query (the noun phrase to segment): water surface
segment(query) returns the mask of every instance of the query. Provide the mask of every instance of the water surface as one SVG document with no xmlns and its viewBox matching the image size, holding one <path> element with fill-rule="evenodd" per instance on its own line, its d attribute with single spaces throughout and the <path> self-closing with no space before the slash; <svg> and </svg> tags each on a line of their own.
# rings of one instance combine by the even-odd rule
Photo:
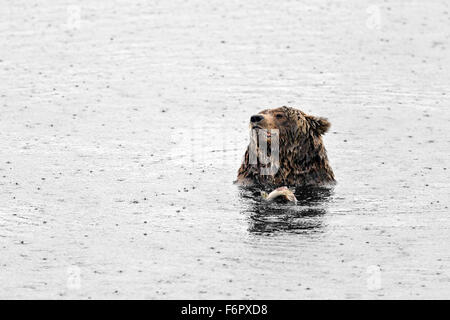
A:
<svg viewBox="0 0 450 320">
<path fill-rule="evenodd" d="M 105 3 L 51 1 L 7 1 L 0 14 L 0 219 L 0 298 L 235 298 L 269 299 L 350 298 L 450 298 L 449 137 L 450 113 L 449 89 L 450 77 L 450 8 L 446 1 L 419 2 L 385 1 L 374 7 L 371 1 L 301 3 L 294 1 L 186 1 L 112 1 Z M 248 141 L 248 118 L 259 110 L 288 104 L 314 115 L 327 117 L 333 125 L 324 140 L 338 183 L 332 190 L 317 192 L 305 190 L 297 206 L 264 204 L 233 184 Z"/>
</svg>

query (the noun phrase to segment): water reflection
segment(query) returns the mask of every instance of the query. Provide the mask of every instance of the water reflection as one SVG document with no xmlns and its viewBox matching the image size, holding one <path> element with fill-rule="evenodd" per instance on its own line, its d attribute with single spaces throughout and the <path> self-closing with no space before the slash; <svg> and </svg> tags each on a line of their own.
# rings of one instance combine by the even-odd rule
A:
<svg viewBox="0 0 450 320">
<path fill-rule="evenodd" d="M 248 207 L 243 211 L 248 217 L 249 226 L 248 230 L 252 233 L 265 234 L 270 234 L 278 232 L 306 233 L 323 231 L 323 217 L 327 212 L 325 204 L 329 202 L 333 192 L 332 188 L 316 187 L 305 187 L 295 189 L 295 194 L 298 200 L 297 206 L 291 203 L 286 204 L 262 201 L 260 194 L 261 189 L 241 189 L 241 195 L 248 203 Z"/>
</svg>

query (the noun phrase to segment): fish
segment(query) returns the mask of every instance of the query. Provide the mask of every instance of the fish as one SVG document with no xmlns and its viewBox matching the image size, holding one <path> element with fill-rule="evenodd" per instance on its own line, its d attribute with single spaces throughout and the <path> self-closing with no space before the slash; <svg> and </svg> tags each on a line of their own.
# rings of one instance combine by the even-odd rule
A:
<svg viewBox="0 0 450 320">
<path fill-rule="evenodd" d="M 285 186 L 276 189 L 269 193 L 262 191 L 261 194 L 262 198 L 267 201 L 278 201 L 280 200 L 286 202 L 292 202 L 296 204 L 298 200 L 297 199 L 294 194 L 290 189 Z"/>
</svg>

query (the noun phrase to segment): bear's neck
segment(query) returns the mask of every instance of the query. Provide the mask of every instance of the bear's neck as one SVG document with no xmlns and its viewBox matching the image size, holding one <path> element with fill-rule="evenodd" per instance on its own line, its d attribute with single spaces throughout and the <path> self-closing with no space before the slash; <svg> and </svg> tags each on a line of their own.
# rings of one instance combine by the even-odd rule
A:
<svg viewBox="0 0 450 320">
<path fill-rule="evenodd" d="M 273 167 L 275 174 L 271 175 L 267 175 L 268 168 L 272 164 L 263 165 L 260 160 L 261 154 L 258 155 L 256 164 L 249 164 L 250 145 L 247 149 L 244 161 L 239 171 L 239 175 L 254 183 L 263 185 L 280 186 L 285 185 L 289 186 L 316 185 L 324 184 L 334 182 L 334 176 L 331 168 L 329 165 L 326 150 L 323 144 L 321 137 L 305 136 L 300 142 L 295 145 L 288 145 L 280 138 L 279 167 Z"/>
<path fill-rule="evenodd" d="M 280 150 L 280 167 L 279 174 L 287 184 L 302 185 L 318 185 L 333 182 L 334 180 L 334 175 L 328 161 L 327 153 L 322 140 L 322 137 L 312 136 L 303 137 L 298 145 L 285 148 L 281 147 Z M 278 180 L 276 176 L 274 180 Z"/>
</svg>

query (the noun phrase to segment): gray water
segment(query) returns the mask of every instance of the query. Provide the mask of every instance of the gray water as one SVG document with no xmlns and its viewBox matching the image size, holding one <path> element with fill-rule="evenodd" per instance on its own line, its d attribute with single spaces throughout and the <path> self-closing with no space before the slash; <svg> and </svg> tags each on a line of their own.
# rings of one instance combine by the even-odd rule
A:
<svg viewBox="0 0 450 320">
<path fill-rule="evenodd" d="M 0 298 L 149 298 L 290 299 L 333 298 L 450 298 L 449 137 L 450 111 L 450 10 L 448 1 L 313 1 L 112 1 L 95 3 L 91 1 L 2 1 L 0 15 Z M 232 185 L 248 141 L 248 118 L 261 109 L 290 105 L 314 115 L 327 117 L 333 125 L 323 139 L 338 183 L 332 190 L 305 191 L 298 205 L 264 205 L 257 197 Z"/>
</svg>

